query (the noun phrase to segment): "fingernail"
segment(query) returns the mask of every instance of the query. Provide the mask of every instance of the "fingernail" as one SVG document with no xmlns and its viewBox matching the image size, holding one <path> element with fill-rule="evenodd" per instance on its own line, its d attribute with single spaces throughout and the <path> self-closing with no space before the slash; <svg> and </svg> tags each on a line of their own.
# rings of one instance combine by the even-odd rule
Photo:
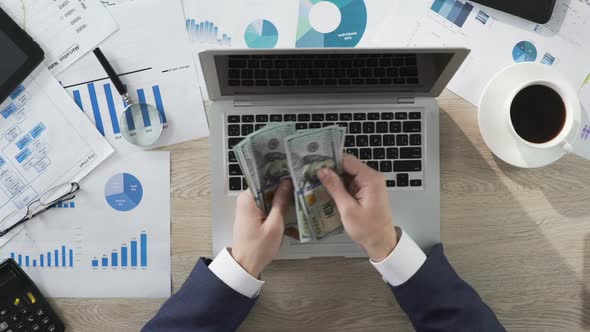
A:
<svg viewBox="0 0 590 332">
<path fill-rule="evenodd" d="M 332 172 L 328 169 L 327 168 L 323 168 L 318 171 L 318 175 L 320 178 L 321 179 L 327 179 L 331 176 Z"/>
<path fill-rule="evenodd" d="M 282 186 L 286 188 L 287 190 L 291 190 L 293 187 L 292 180 L 290 179 L 284 179 L 286 180 L 282 180 L 281 185 Z"/>
</svg>

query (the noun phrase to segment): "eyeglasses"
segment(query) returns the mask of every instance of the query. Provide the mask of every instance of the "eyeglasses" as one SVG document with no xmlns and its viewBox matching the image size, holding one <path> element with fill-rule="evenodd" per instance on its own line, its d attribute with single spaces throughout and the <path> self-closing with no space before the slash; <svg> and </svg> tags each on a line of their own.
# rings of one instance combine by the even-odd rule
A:
<svg viewBox="0 0 590 332">
<path fill-rule="evenodd" d="M 0 237 L 4 236 L 19 226 L 52 208 L 57 204 L 71 200 L 75 198 L 75 194 L 81 189 L 78 183 L 67 183 L 55 187 L 42 194 L 39 198 L 28 205 L 26 209 L 17 210 L 9 215 L 0 222 Z"/>
</svg>

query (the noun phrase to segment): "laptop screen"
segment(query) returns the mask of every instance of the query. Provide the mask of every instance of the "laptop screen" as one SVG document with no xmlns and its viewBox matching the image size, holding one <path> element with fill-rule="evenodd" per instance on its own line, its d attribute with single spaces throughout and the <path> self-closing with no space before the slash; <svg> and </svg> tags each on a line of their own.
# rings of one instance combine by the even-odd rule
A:
<svg viewBox="0 0 590 332">
<path fill-rule="evenodd" d="M 442 51 L 438 53 L 377 53 L 370 51 L 354 50 L 349 53 L 343 52 L 325 52 L 317 51 L 281 53 L 269 52 L 236 53 L 224 55 L 215 55 L 214 58 L 222 96 L 245 95 L 301 94 L 378 93 L 429 93 L 453 58 L 454 54 Z"/>
</svg>

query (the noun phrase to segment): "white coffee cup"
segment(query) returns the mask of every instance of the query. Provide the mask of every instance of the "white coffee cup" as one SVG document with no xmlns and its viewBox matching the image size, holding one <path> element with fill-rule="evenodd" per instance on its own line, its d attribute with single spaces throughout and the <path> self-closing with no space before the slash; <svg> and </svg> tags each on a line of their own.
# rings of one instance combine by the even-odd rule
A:
<svg viewBox="0 0 590 332">
<path fill-rule="evenodd" d="M 566 77 L 553 67 L 536 63 L 521 63 L 509 67 L 496 75 L 489 83 L 480 102 L 478 114 L 479 125 L 483 138 L 494 154 L 506 162 L 519 167 L 531 168 L 544 166 L 552 163 L 569 153 L 575 153 L 590 160 L 590 141 L 580 140 L 584 135 L 579 135 L 582 128 L 582 123 L 588 123 L 586 112 L 581 105 L 578 91 Z M 562 128 L 556 136 L 545 142 L 539 143 L 530 142 L 519 135 L 514 127 L 511 114 L 512 104 L 517 95 L 526 88 L 537 85 L 545 86 L 556 92 L 561 98 L 565 107 L 565 120 Z"/>
</svg>

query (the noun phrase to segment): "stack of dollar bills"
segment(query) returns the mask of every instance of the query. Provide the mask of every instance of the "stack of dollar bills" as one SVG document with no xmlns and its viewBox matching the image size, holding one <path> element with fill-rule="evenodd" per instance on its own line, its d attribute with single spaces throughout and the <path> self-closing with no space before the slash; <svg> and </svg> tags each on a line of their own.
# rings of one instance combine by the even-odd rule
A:
<svg viewBox="0 0 590 332">
<path fill-rule="evenodd" d="M 294 123 L 282 123 L 267 126 L 247 136 L 241 143 L 234 147 L 234 151 L 247 182 L 257 204 L 266 214 L 270 213 L 275 192 L 283 179 L 291 179 L 294 185 L 294 203 L 287 213 L 285 220 L 285 234 L 304 242 L 322 239 L 342 232 L 343 228 L 340 216 L 335 203 L 318 178 L 317 173 L 321 168 L 330 168 L 339 174 L 343 174 L 341 165 L 345 133 L 346 129 L 335 126 L 315 129 L 297 131 Z"/>
</svg>

